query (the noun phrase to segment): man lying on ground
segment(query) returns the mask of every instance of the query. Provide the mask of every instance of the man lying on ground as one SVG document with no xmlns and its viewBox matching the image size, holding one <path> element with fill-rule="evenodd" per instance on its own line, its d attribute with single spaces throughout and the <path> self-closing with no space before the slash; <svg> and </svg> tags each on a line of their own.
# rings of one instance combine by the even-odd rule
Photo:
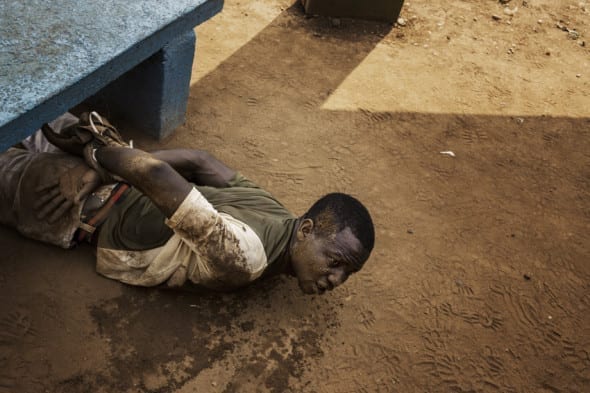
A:
<svg viewBox="0 0 590 393">
<path fill-rule="evenodd" d="M 69 125 L 58 133 L 44 124 L 43 133 L 56 149 L 39 134 L 0 154 L 0 223 L 13 227 L 25 236 L 67 248 L 84 241 L 97 246 L 97 271 L 104 276 L 134 285 L 179 287 L 189 283 L 217 290 L 233 290 L 263 277 L 279 274 L 295 274 L 302 292 L 309 294 L 320 294 L 341 284 L 364 265 L 374 245 L 374 227 L 368 211 L 358 200 L 346 194 L 332 193 L 321 198 L 302 216 L 297 218 L 270 194 L 208 153 L 200 150 L 178 149 L 150 152 L 130 148 L 106 119 L 93 112 L 78 119 L 67 118 Z"/>
</svg>

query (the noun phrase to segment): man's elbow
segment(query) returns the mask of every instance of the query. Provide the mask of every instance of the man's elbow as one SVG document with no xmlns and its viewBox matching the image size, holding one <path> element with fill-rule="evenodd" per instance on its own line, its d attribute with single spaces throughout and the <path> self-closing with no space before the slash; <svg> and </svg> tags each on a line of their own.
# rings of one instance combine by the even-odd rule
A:
<svg viewBox="0 0 590 393">
<path fill-rule="evenodd" d="M 138 163 L 137 172 L 139 175 L 145 179 L 150 179 L 155 180 L 162 179 L 169 175 L 172 168 L 169 164 L 163 161 L 156 159 L 152 157 L 147 157 L 141 161 L 143 162 Z"/>
</svg>

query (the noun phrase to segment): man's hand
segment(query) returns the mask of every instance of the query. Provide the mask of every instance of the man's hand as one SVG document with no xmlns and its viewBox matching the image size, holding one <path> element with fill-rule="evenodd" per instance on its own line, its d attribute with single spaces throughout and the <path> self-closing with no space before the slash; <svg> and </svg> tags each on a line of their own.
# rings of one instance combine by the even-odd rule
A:
<svg viewBox="0 0 590 393">
<path fill-rule="evenodd" d="M 41 186 L 35 190 L 39 199 L 35 202 L 34 207 L 38 219 L 42 220 L 47 219 L 48 222 L 53 223 L 59 219 L 73 207 L 78 205 L 92 192 L 102 183 L 99 174 L 94 170 L 85 165 L 80 165 L 63 173 L 58 180 L 48 185 Z"/>
</svg>

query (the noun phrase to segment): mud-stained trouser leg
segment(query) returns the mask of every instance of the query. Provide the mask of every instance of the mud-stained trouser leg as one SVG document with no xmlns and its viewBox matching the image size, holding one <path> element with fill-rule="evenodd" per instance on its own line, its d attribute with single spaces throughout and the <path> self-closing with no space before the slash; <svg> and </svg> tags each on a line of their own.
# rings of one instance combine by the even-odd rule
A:
<svg viewBox="0 0 590 393">
<path fill-rule="evenodd" d="M 15 204 L 16 195 L 17 196 L 22 175 L 36 154 L 23 149 L 11 148 L 0 154 L 0 224 L 6 225 L 12 227 L 16 227 L 17 214 L 13 208 Z"/>
<path fill-rule="evenodd" d="M 35 153 L 22 149 L 12 148 L 0 154 L 0 223 L 15 228 L 24 236 L 66 248 L 71 247 L 74 234 L 79 225 L 80 219 L 81 205 L 76 205 L 57 221 L 53 223 L 37 219 L 34 206 L 40 195 L 36 190 L 57 182 L 63 173 L 83 163 L 82 159 L 63 153 Z"/>
</svg>

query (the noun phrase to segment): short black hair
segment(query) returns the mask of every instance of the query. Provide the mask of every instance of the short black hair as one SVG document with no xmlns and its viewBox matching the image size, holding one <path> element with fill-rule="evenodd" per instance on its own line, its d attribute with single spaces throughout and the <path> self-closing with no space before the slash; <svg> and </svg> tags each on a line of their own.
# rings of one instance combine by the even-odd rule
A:
<svg viewBox="0 0 590 393">
<path fill-rule="evenodd" d="M 304 214 L 303 219 L 308 218 L 313 220 L 320 235 L 327 235 L 334 232 L 339 232 L 348 227 L 359 241 L 368 255 L 372 250 L 374 246 L 374 226 L 370 215 L 366 207 L 359 201 L 355 198 L 347 194 L 341 193 L 331 193 L 324 196 L 314 203 L 308 211 Z M 330 222 L 322 225 L 323 217 L 327 218 Z"/>
</svg>

